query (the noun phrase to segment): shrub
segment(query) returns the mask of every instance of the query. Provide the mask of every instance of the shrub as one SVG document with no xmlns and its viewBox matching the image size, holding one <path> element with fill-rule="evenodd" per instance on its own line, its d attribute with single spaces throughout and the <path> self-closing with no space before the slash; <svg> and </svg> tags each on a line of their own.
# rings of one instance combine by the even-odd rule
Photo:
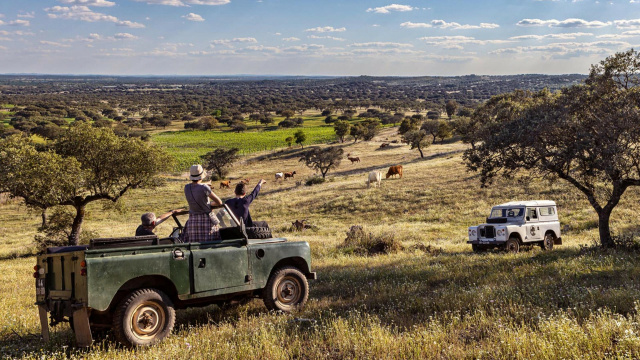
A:
<svg viewBox="0 0 640 360">
<path fill-rule="evenodd" d="M 313 176 L 313 177 L 307 179 L 305 183 L 306 186 L 310 186 L 318 184 L 321 184 L 325 182 L 325 179 L 321 177 L 317 176 Z"/>
<path fill-rule="evenodd" d="M 396 240 L 394 233 L 390 232 L 383 233 L 376 235 L 370 232 L 368 232 L 360 225 L 353 225 L 346 233 L 347 236 L 343 244 L 339 246 L 345 253 L 354 253 L 360 255 L 370 255 L 394 253 L 402 250 L 403 248 L 399 240 Z"/>
</svg>

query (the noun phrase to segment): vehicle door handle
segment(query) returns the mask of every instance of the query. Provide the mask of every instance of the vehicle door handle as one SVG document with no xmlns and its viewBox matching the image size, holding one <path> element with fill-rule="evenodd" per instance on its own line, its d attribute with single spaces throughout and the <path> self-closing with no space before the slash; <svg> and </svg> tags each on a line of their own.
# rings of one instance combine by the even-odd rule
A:
<svg viewBox="0 0 640 360">
<path fill-rule="evenodd" d="M 206 260 L 205 258 L 201 258 L 200 257 L 199 262 L 198 268 L 205 268 L 206 264 Z"/>
</svg>

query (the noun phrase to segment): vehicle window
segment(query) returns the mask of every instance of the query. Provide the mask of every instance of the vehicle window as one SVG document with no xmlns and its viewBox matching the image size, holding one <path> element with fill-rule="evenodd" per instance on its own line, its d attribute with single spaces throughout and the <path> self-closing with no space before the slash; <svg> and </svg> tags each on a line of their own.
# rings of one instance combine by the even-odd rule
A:
<svg viewBox="0 0 640 360">
<path fill-rule="evenodd" d="M 542 208 L 539 208 L 540 216 L 547 216 L 554 215 L 555 213 L 554 208 L 552 207 L 546 207 Z"/>
<path fill-rule="evenodd" d="M 237 224 L 227 210 L 226 207 L 219 207 L 221 208 L 216 208 L 212 209 L 212 211 L 216 216 L 220 222 L 219 227 L 222 228 L 233 227 L 237 227 L 238 225 Z"/>
<path fill-rule="evenodd" d="M 490 218 L 497 218 L 501 217 L 516 218 L 522 217 L 524 210 L 523 208 L 501 208 L 497 209 L 492 209 L 490 216 Z"/>
<path fill-rule="evenodd" d="M 528 208 L 527 211 L 527 217 L 529 217 L 531 219 L 537 219 L 537 212 L 535 208 Z"/>
</svg>

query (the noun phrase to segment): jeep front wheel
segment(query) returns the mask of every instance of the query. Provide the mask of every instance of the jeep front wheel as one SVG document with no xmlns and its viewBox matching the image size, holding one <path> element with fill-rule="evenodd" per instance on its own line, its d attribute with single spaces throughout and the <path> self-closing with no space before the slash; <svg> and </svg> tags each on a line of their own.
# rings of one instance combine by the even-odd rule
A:
<svg viewBox="0 0 640 360">
<path fill-rule="evenodd" d="M 505 244 L 505 251 L 509 252 L 510 253 L 518 253 L 520 248 L 520 244 L 517 238 L 514 237 L 510 237 Z"/>
<path fill-rule="evenodd" d="M 540 245 L 542 249 L 542 250 L 549 251 L 553 249 L 554 241 L 554 237 L 551 233 L 547 233 L 544 238 Z"/>
<path fill-rule="evenodd" d="M 264 290 L 262 295 L 265 306 L 270 310 L 289 312 L 304 305 L 308 299 L 309 289 L 307 280 L 300 270 L 294 267 L 284 267 L 275 271 L 270 277 Z"/>
<path fill-rule="evenodd" d="M 116 309 L 113 320 L 113 329 L 116 339 L 125 346 L 146 346 L 160 341 L 169 335 L 173 328 L 175 321 L 175 311 L 171 299 L 161 291 L 156 289 L 147 288 L 134 291 L 122 300 Z"/>
</svg>

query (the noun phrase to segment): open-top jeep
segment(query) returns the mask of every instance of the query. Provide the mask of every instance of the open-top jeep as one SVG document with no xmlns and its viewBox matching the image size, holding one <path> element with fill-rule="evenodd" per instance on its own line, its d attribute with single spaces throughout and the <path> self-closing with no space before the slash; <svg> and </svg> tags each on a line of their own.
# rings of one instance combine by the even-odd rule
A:
<svg viewBox="0 0 640 360">
<path fill-rule="evenodd" d="M 553 246 L 562 244 L 559 221 L 555 201 L 524 201 L 522 202 L 510 202 L 493 207 L 486 223 L 476 226 L 469 227 L 468 232 L 469 239 L 467 243 L 472 244 L 473 252 L 480 252 L 495 248 L 504 248 L 506 251 L 516 253 L 520 250 L 520 246 L 526 244 L 539 244 L 543 250 L 551 250 Z"/>
<path fill-rule="evenodd" d="M 147 345 L 161 340 L 170 334 L 174 325 L 176 309 L 213 304 L 221 305 L 240 302 L 260 296 L 268 309 L 287 312 L 304 305 L 308 298 L 308 279 L 316 279 L 316 274 L 311 269 L 310 249 L 308 242 L 288 242 L 285 238 L 249 239 L 243 226 L 224 205 L 213 210 L 220 221 L 220 240 L 203 243 L 180 243 L 182 226 L 174 214 L 177 226 L 169 237 L 163 238 L 152 236 L 91 240 L 90 246 L 73 246 L 48 249 L 47 254 L 38 256 L 34 274 L 36 285 L 36 302 L 38 306 L 43 338 L 49 339 L 49 316 L 52 325 L 68 321 L 74 330 L 79 347 L 92 344 L 92 332 L 112 328 L 117 340 L 128 346 Z"/>
</svg>

